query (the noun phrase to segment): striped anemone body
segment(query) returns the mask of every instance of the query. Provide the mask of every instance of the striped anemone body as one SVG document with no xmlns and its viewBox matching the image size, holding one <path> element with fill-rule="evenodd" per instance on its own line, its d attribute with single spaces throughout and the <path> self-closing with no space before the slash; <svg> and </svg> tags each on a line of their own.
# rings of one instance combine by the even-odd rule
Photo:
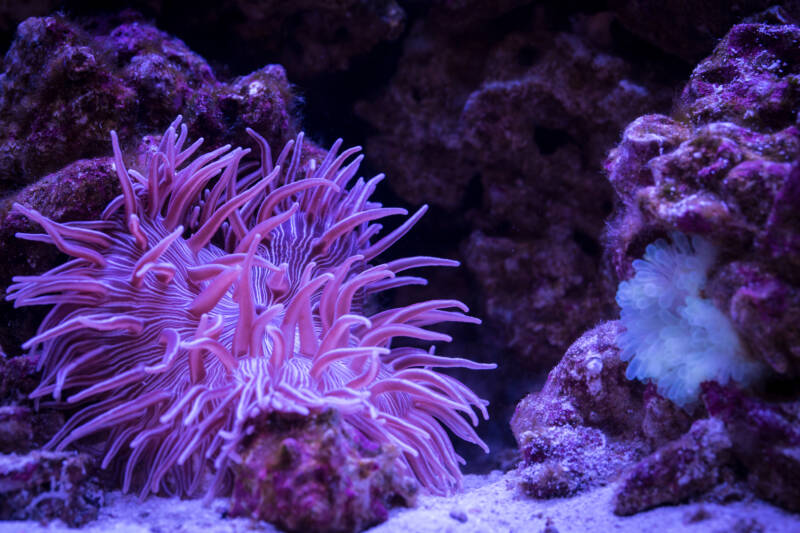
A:
<svg viewBox="0 0 800 533">
<path fill-rule="evenodd" d="M 354 180 L 361 158 L 356 147 L 339 153 L 339 140 L 321 160 L 302 157 L 302 133 L 273 159 L 266 140 L 249 130 L 261 154 L 251 160 L 247 149 L 225 147 L 197 156 L 201 140 L 185 148 L 188 129 L 177 120 L 171 125 L 140 171 L 126 169 L 114 132 L 115 165 L 124 193 L 110 203 L 98 221 L 56 223 L 19 203 L 14 208 L 44 228 L 45 234 L 18 234 L 22 238 L 51 243 L 73 258 L 43 275 L 15 277 L 8 296 L 17 306 L 53 305 L 37 334 L 23 346 L 37 359 L 43 378 L 32 396 L 57 407 L 78 409 L 47 446 L 56 449 L 89 443 L 104 466 L 119 469 L 124 489 L 195 496 L 202 491 L 211 473 L 210 492 L 223 491 L 239 447 L 259 416 L 268 413 L 312 414 L 334 407 L 343 420 L 371 440 L 401 449 L 400 462 L 433 492 L 448 492 L 460 484 L 459 462 L 444 427 L 459 437 L 486 448 L 473 429 L 487 404 L 459 381 L 433 369 L 441 367 L 494 368 L 465 359 L 442 357 L 418 348 L 396 346 L 399 337 L 448 342 L 451 337 L 424 328 L 443 321 L 480 322 L 464 314 L 468 309 L 456 300 L 431 300 L 366 316 L 362 301 L 372 293 L 426 281 L 403 273 L 412 268 L 458 265 L 455 261 L 419 255 L 376 265 L 375 258 L 405 234 L 425 212 L 424 207 L 394 230 L 379 238 L 379 218 L 407 213 L 368 201 L 381 177 Z"/>
</svg>

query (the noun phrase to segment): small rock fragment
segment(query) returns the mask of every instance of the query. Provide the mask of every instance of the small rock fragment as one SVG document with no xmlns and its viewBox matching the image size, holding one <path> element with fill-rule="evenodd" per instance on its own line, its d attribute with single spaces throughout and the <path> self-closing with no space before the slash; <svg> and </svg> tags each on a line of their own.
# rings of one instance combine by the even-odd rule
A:
<svg viewBox="0 0 800 533">
<path fill-rule="evenodd" d="M 34 436 L 32 421 L 32 413 L 30 408 L 23 406 L 11 405 L 9 406 L 0 406 L 0 453 L 9 453 L 27 450 L 32 444 Z"/>
<path fill-rule="evenodd" d="M 687 512 L 684 516 L 683 520 L 684 524 L 692 524 L 700 522 L 709 519 L 712 515 L 705 506 L 699 506 Z"/>
<path fill-rule="evenodd" d="M 455 520 L 462 523 L 466 523 L 468 521 L 468 517 L 466 513 L 461 509 L 454 509 L 450 511 L 449 516 Z"/>
<path fill-rule="evenodd" d="M 559 531 L 555 525 L 553 519 L 548 517 L 546 521 L 545 527 L 543 528 L 542 533 L 559 533 Z"/>
</svg>

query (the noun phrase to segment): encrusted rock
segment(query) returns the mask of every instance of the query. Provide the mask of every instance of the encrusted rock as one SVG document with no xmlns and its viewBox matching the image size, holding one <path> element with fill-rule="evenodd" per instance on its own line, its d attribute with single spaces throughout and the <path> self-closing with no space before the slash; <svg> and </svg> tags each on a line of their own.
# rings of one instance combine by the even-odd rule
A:
<svg viewBox="0 0 800 533">
<path fill-rule="evenodd" d="M 26 450 L 31 446 L 34 436 L 33 431 L 33 427 L 31 419 L 32 415 L 31 409 L 25 406 L 0 406 L 0 453 L 7 453 Z"/>
<path fill-rule="evenodd" d="M 800 74 L 800 52 L 797 45 L 800 34 L 800 27 L 792 24 L 773 25 L 769 24 L 741 24 L 734 27 L 715 48 L 713 53 L 696 67 L 680 98 L 680 104 L 694 125 L 707 124 L 713 122 L 732 122 L 760 131 L 778 131 L 793 123 L 800 111 L 797 104 L 800 100 L 800 86 L 797 79 Z"/>
<path fill-rule="evenodd" d="M 92 464 L 89 456 L 70 452 L 53 452 L 35 451 L 25 455 L 9 454 L 0 454 L 0 520 L 35 520 L 46 522 L 58 519 L 73 527 L 78 527 L 96 518 L 98 509 L 102 505 L 103 497 L 96 482 L 91 477 Z"/>
<path fill-rule="evenodd" d="M 619 515 L 629 515 L 664 504 L 677 504 L 691 497 L 699 495 L 734 477 L 731 467 L 732 440 L 721 421 L 713 418 L 696 421 L 684 436 L 663 446 L 625 473 L 616 490 L 614 498 L 614 512 Z"/>
<path fill-rule="evenodd" d="M 400 468 L 397 459 L 400 452 L 377 445 L 342 423 L 334 410 L 319 415 L 302 417 L 272 415 L 265 421 L 255 426 L 253 435 L 240 454 L 243 462 L 236 466 L 230 513 L 235 516 L 250 516 L 271 522 L 288 531 L 355 532 L 388 519 L 388 510 L 393 506 L 414 504 L 418 483 Z"/>
<path fill-rule="evenodd" d="M 800 511 L 800 402 L 767 402 L 746 394 L 734 387 L 723 387 L 714 383 L 706 383 L 703 398 L 710 413 L 721 420 L 730 436 L 732 450 L 736 457 L 747 469 L 747 483 L 760 496 L 795 512 Z"/>
<path fill-rule="evenodd" d="M 699 64 L 679 99 L 681 111 L 672 118 L 658 115 L 641 116 L 626 129 L 621 144 L 611 152 L 605 166 L 619 201 L 607 233 L 607 254 L 619 280 L 632 276 L 631 261 L 642 255 L 646 245 L 673 231 L 703 235 L 719 249 L 720 262 L 709 275 L 707 295 L 731 320 L 750 348 L 752 355 L 768 364 L 775 372 L 789 376 L 800 376 L 800 331 L 796 326 L 800 313 L 800 220 L 796 206 L 800 198 L 800 133 L 797 124 L 800 105 L 800 55 L 797 51 L 800 28 L 790 25 L 744 24 L 734 27 L 709 58 Z"/>
<path fill-rule="evenodd" d="M 607 254 L 617 278 L 626 280 L 632 273 L 631 263 L 651 241 L 675 231 L 702 235 L 718 248 L 718 262 L 711 268 L 703 295 L 728 317 L 751 354 L 772 369 L 762 384 L 746 392 L 709 382 L 703 384 L 702 400 L 712 418 L 697 420 L 687 434 L 667 444 L 625 472 L 615 500 L 615 512 L 628 515 L 655 506 L 714 493 L 726 493 L 744 480 L 759 496 L 796 511 L 800 500 L 800 435 L 798 431 L 800 359 L 800 222 L 797 209 L 800 194 L 800 132 L 798 126 L 800 59 L 800 28 L 792 25 L 744 24 L 735 26 L 708 58 L 698 65 L 680 97 L 678 109 L 674 116 L 646 115 L 631 123 L 605 165 L 619 202 L 606 236 Z M 667 401 L 654 394 L 647 399 L 642 431 L 654 443 L 675 438 L 689 418 L 676 416 Z M 693 417 L 706 416 L 698 410 Z"/>
<path fill-rule="evenodd" d="M 7 357 L 0 352 L 0 405 L 15 404 L 23 400 L 27 399 L 28 394 L 34 390 L 38 384 L 39 378 L 36 373 L 36 362 L 27 357 Z"/>
<path fill-rule="evenodd" d="M 621 327 L 617 321 L 604 323 L 585 333 L 570 346 L 561 361 L 550 373 L 544 386 L 540 392 L 531 395 L 521 402 L 511 422 L 511 427 L 518 439 L 523 432 L 536 425 L 590 425 L 604 429 L 613 434 L 622 434 L 636 431 L 641 424 L 643 413 L 643 385 L 631 382 L 624 377 L 625 364 L 619 360 L 616 339 Z"/>
<path fill-rule="evenodd" d="M 611 314 L 610 287 L 597 280 L 597 261 L 573 240 L 572 230 L 565 225 L 555 223 L 541 239 L 517 239 L 489 236 L 479 231 L 473 233 L 465 248 L 466 260 L 470 268 L 478 277 L 485 296 L 486 312 L 503 323 L 508 345 L 524 357 L 516 366 L 523 369 L 540 369 L 555 350 L 559 350 L 575 339 L 576 327 L 585 328 L 597 322 L 601 316 Z"/>
<path fill-rule="evenodd" d="M 604 483 L 641 455 L 641 447 L 624 440 L 610 438 L 599 429 L 583 426 L 552 426 L 538 428 L 522 433 L 519 437 L 523 460 L 518 472 L 520 487 L 525 494 L 537 498 L 565 497 Z"/>
<path fill-rule="evenodd" d="M 229 83 L 218 81 L 209 65 L 182 42 L 141 21 L 140 17 L 126 13 L 116 19 L 87 20 L 80 25 L 59 15 L 25 20 L 19 27 L 15 40 L 0 65 L 0 188 L 17 188 L 78 159 L 106 155 L 109 151 L 107 131 L 115 128 L 123 142 L 153 131 L 161 131 L 181 112 L 194 137 L 203 136 L 210 145 L 246 142 L 245 127 L 252 127 L 276 146 L 282 145 L 295 133 L 289 112 L 293 97 L 281 66 L 271 65 Z M 242 132 L 240 138 L 230 138 L 231 131 Z"/>
<path fill-rule="evenodd" d="M 35 447 L 39 447 L 46 443 L 64 424 L 64 417 L 60 412 L 44 409 L 38 412 L 26 405 L 8 405 L 0 407 L 0 453 L 27 452 Z"/>
<path fill-rule="evenodd" d="M 605 483 L 667 439 L 678 435 L 688 427 L 688 417 L 671 406 L 658 402 L 655 394 L 643 384 L 625 379 L 625 364 L 620 361 L 615 341 L 620 329 L 619 322 L 606 322 L 587 332 L 571 346 L 561 361 L 551 372 L 542 390 L 523 399 L 517 407 L 511 425 L 523 456 L 519 469 L 520 485 L 524 492 L 538 498 L 561 497 Z"/>
</svg>

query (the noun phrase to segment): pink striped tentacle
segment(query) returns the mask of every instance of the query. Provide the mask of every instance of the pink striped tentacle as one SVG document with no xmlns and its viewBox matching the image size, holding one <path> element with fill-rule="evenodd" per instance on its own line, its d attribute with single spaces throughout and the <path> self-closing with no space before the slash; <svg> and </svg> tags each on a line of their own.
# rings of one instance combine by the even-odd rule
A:
<svg viewBox="0 0 800 533">
<path fill-rule="evenodd" d="M 223 344 L 211 338 L 205 337 L 181 342 L 181 347 L 190 350 L 196 348 L 206 350 L 215 355 L 224 366 L 228 372 L 233 372 L 238 365 L 237 360 Z"/>
<path fill-rule="evenodd" d="M 390 324 L 378 327 L 369 330 L 362 338 L 359 344 L 363 346 L 379 345 L 394 337 L 407 337 L 416 338 L 422 340 L 450 342 L 453 339 L 448 335 L 427 330 L 406 324 Z"/>
<path fill-rule="evenodd" d="M 359 325 L 368 329 L 372 327 L 372 322 L 368 319 L 360 315 L 343 315 L 337 318 L 329 330 L 325 334 L 317 351 L 317 356 L 330 350 L 337 346 L 344 344 L 344 335 L 349 334 L 350 328 Z"/>
<path fill-rule="evenodd" d="M 154 264 L 155 260 L 159 258 L 176 239 L 182 235 L 184 230 L 183 226 L 178 226 L 176 230 L 166 236 L 148 251 L 144 253 L 134 266 L 130 281 L 135 287 L 141 287 L 146 270 L 144 270 L 144 266 Z"/>
<path fill-rule="evenodd" d="M 23 344 L 23 349 L 28 349 L 39 343 L 52 338 L 81 329 L 90 329 L 98 331 L 125 330 L 135 334 L 140 333 L 144 327 L 144 320 L 131 316 L 110 316 L 102 314 L 100 315 L 93 315 L 77 316 L 66 321 L 57 326 L 40 333 Z"/>
<path fill-rule="evenodd" d="M 260 223 L 271 217 L 276 206 L 282 201 L 292 196 L 308 189 L 312 189 L 316 187 L 329 187 L 337 191 L 340 189 L 333 183 L 323 179 L 310 178 L 304 180 L 284 185 L 269 194 L 266 201 L 262 205 L 259 210 L 256 220 Z"/>
<path fill-rule="evenodd" d="M 91 234 L 82 229 L 79 234 L 78 230 L 51 221 L 36 211 L 25 207 L 20 204 L 14 203 L 14 210 L 19 212 L 38 223 L 46 230 L 48 236 L 24 233 L 17 233 L 16 237 L 31 241 L 52 242 L 61 251 L 71 256 L 84 259 L 93 263 L 99 266 L 105 266 L 105 259 L 101 253 L 88 247 L 67 242 L 67 238 L 86 234 L 88 239 Z"/>
<path fill-rule="evenodd" d="M 425 278 L 413 276 L 396 276 L 396 277 L 389 279 L 376 282 L 365 287 L 365 294 L 372 294 L 396 288 L 412 285 L 419 285 L 424 286 L 428 284 L 428 280 Z"/>
<path fill-rule="evenodd" d="M 261 173 L 262 179 L 273 172 L 273 163 L 271 155 L 271 150 L 269 144 L 264 137 L 259 134 L 252 129 L 248 127 L 245 132 L 258 143 L 260 151 Z"/>
<path fill-rule="evenodd" d="M 232 161 L 238 154 L 233 152 L 227 153 L 230 149 L 230 145 L 225 145 L 210 153 L 195 160 L 187 167 L 177 172 L 175 176 L 169 202 L 166 209 L 167 213 L 163 224 L 170 230 L 177 226 L 186 215 L 187 209 L 195 199 L 200 190 L 218 173 L 230 165 Z"/>
<path fill-rule="evenodd" d="M 251 286 L 251 270 L 256 249 L 261 240 L 261 234 L 256 234 L 252 240 L 242 265 L 242 271 L 239 277 L 233 299 L 239 304 L 238 320 L 235 328 L 231 354 L 238 356 L 247 352 L 250 348 L 251 340 L 250 336 L 256 316 L 254 295 Z"/>
<path fill-rule="evenodd" d="M 378 266 L 365 270 L 343 285 L 339 292 L 336 303 L 336 315 L 343 315 L 351 312 L 354 297 L 357 291 L 363 287 L 369 284 L 384 278 L 391 278 L 395 274 L 385 269 L 382 264 Z"/>
<path fill-rule="evenodd" d="M 301 314 L 310 315 L 310 295 L 333 278 L 333 274 L 327 273 L 310 280 L 298 291 L 293 300 L 287 308 L 283 323 L 283 328 L 284 338 L 291 339 L 287 342 L 293 344 L 295 329 L 298 323 L 302 318 Z M 300 329 L 300 346 L 303 353 L 308 354 L 313 354 L 316 350 L 318 346 L 318 341 L 315 336 L 312 328 L 308 328 L 308 324 L 304 324 Z"/>
<path fill-rule="evenodd" d="M 340 221 L 327 230 L 318 240 L 315 246 L 319 253 L 325 253 L 334 242 L 344 234 L 351 231 L 358 226 L 366 222 L 380 218 L 393 215 L 403 215 L 407 214 L 407 210 L 400 208 L 380 208 L 354 214 Z"/>
<path fill-rule="evenodd" d="M 125 219 L 129 220 L 132 215 L 136 214 L 138 203 L 134 193 L 129 174 L 125 165 L 116 132 L 112 130 L 110 133 L 114 158 L 114 165 L 122 190 L 123 200 L 125 211 Z"/>
<path fill-rule="evenodd" d="M 447 267 L 457 267 L 461 265 L 458 261 L 442 258 L 427 256 L 413 256 L 394 260 L 385 264 L 386 268 L 396 273 L 410 269 L 434 266 Z"/>
<path fill-rule="evenodd" d="M 333 273 L 334 277 L 330 282 L 325 285 L 320 299 L 319 310 L 322 326 L 323 333 L 327 331 L 336 318 L 337 314 L 336 302 L 343 283 L 347 275 L 351 273 L 353 265 L 363 260 L 363 257 L 359 255 L 352 255 L 344 260 L 336 268 Z"/>
<path fill-rule="evenodd" d="M 284 306 L 281 304 L 277 304 L 265 309 L 262 313 L 258 314 L 253 322 L 253 327 L 250 342 L 250 354 L 254 357 L 262 357 L 264 354 L 263 347 L 264 336 L 267 328 L 271 321 L 284 311 Z"/>
<path fill-rule="evenodd" d="M 219 228 L 223 220 L 229 216 L 233 211 L 253 197 L 261 192 L 266 185 L 265 181 L 259 184 L 229 200 L 210 217 L 187 241 L 189 248 L 196 252 L 207 244 Z"/>
<path fill-rule="evenodd" d="M 256 224 L 240 241 L 236 248 L 235 252 L 240 253 L 249 248 L 252 240 L 256 235 L 263 236 L 260 238 L 268 238 L 271 231 L 284 223 L 292 217 L 299 209 L 299 203 L 294 203 L 288 210 L 282 213 L 266 219 Z"/>
<path fill-rule="evenodd" d="M 353 347 L 337 348 L 326 351 L 314 359 L 311 367 L 310 374 L 314 379 L 318 379 L 323 371 L 332 364 L 337 361 L 346 360 L 350 360 L 355 357 L 360 357 L 377 353 L 378 355 L 389 353 L 389 350 L 385 348 L 377 348 L 373 346 L 365 347 Z"/>
<path fill-rule="evenodd" d="M 199 316 L 210 311 L 217 305 L 220 300 L 228 291 L 235 281 L 237 281 L 242 271 L 242 266 L 237 266 L 228 268 L 211 281 L 209 285 L 196 297 L 190 303 L 186 308 L 193 314 Z"/>
<path fill-rule="evenodd" d="M 364 251 L 363 254 L 368 261 L 382 253 L 403 236 L 411 229 L 428 210 L 428 206 L 424 205 L 400 226 Z"/>
<path fill-rule="evenodd" d="M 399 357 L 392 360 L 391 365 L 395 370 L 400 370 L 412 367 L 429 367 L 450 368 L 459 367 L 477 370 L 491 370 L 498 366 L 494 363 L 480 363 L 464 358 L 438 356 L 422 351 Z"/>
</svg>

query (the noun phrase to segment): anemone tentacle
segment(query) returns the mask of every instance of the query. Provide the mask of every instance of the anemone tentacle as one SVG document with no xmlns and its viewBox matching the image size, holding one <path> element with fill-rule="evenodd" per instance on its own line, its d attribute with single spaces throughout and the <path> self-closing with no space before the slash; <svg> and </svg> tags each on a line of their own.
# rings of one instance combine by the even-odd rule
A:
<svg viewBox="0 0 800 533">
<path fill-rule="evenodd" d="M 341 412 L 342 420 L 373 441 L 399 447 L 401 464 L 433 492 L 448 492 L 460 483 L 459 461 L 445 430 L 487 449 L 474 430 L 479 414 L 487 418 L 486 403 L 456 379 L 433 370 L 437 367 L 495 368 L 466 359 L 441 357 L 419 348 L 393 346 L 399 337 L 448 342 L 451 337 L 425 328 L 446 321 L 479 323 L 458 300 L 434 300 L 366 315 L 362 306 L 367 295 L 404 285 L 426 283 L 425 278 L 397 275 L 411 268 L 458 265 L 450 259 L 423 256 L 398 259 L 381 265 L 369 263 L 407 233 L 425 212 L 424 206 L 391 232 L 373 242 L 383 227 L 375 221 L 407 212 L 368 201 L 381 177 L 354 180 L 361 158 L 356 147 L 340 152 L 339 139 L 321 160 L 304 156 L 302 133 L 284 147 L 273 161 L 268 141 L 249 129 L 260 158 L 249 160 L 250 150 L 225 146 L 197 156 L 202 138 L 187 147 L 188 130 L 178 117 L 140 170 L 126 169 L 116 133 L 111 133 L 114 163 L 123 193 L 104 210 L 100 221 L 56 223 L 31 208 L 16 203 L 14 209 L 42 227 L 46 234 L 18 234 L 22 238 L 52 243 L 74 259 L 42 275 L 15 277 L 6 297 L 18 306 L 53 305 L 35 336 L 24 345 L 38 360 L 43 379 L 31 397 L 53 396 L 60 407 L 81 407 L 47 445 L 58 450 L 94 437 L 103 437 L 102 466 L 120 470 L 124 489 L 197 495 L 208 472 L 217 472 L 210 491 L 221 491 L 249 425 L 263 413 L 275 412 L 307 414 L 333 407 Z"/>
</svg>

